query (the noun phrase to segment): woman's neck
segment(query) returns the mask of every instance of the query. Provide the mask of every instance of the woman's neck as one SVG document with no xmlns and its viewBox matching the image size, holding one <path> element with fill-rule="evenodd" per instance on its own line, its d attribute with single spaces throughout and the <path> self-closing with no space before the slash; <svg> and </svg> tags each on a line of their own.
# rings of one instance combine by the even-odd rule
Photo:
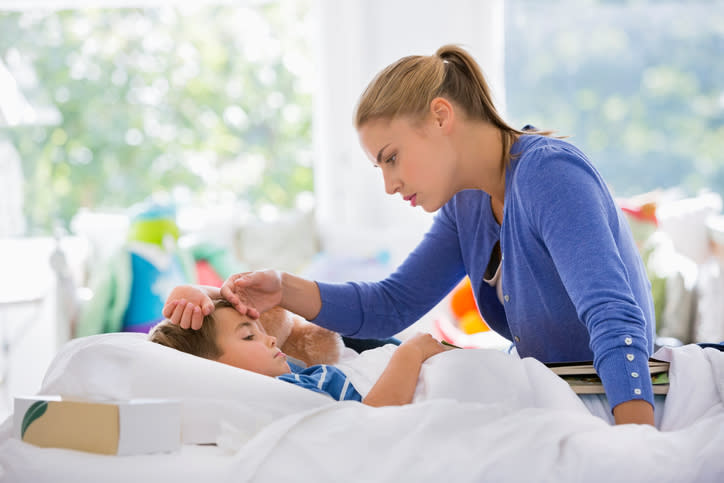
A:
<svg viewBox="0 0 724 483">
<path fill-rule="evenodd" d="M 479 189 L 485 191 L 494 199 L 502 203 L 504 199 L 505 189 L 505 168 L 502 133 L 498 128 L 486 122 L 474 121 L 468 121 L 460 125 L 460 129 L 457 133 L 457 144 L 460 148 L 459 155 L 459 177 L 461 189 Z"/>
</svg>

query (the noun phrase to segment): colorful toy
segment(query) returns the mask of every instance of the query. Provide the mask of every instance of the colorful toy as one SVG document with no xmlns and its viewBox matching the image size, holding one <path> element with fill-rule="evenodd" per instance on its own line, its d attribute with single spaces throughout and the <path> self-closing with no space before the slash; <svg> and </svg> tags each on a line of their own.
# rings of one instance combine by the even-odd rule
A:
<svg viewBox="0 0 724 483">
<path fill-rule="evenodd" d="M 469 278 L 467 276 L 451 294 L 450 305 L 451 311 L 457 320 L 457 324 L 460 330 L 467 334 L 472 334 L 490 330 L 479 312 L 477 307 Z"/>
<path fill-rule="evenodd" d="M 459 347 L 470 348 L 500 346 L 504 339 L 490 330 L 478 310 L 469 278 L 467 277 L 451 292 L 449 299 L 450 317 L 440 317 L 433 321 L 432 334 L 440 340 Z"/>
<path fill-rule="evenodd" d="M 161 312 L 166 298 L 174 286 L 189 283 L 196 283 L 194 260 L 188 252 L 178 248 L 179 230 L 175 220 L 176 212 L 172 205 L 149 201 L 135 206 L 131 209 L 129 230 L 126 242 L 105 264 L 96 268 L 91 285 L 93 296 L 83 307 L 75 332 L 76 337 L 102 333 L 123 331 L 146 332 L 162 318 Z"/>
</svg>

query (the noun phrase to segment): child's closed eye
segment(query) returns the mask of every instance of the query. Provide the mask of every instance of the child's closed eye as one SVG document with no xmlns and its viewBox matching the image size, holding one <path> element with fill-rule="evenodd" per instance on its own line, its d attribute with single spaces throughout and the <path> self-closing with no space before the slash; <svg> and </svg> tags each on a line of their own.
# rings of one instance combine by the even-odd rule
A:
<svg viewBox="0 0 724 483">
<path fill-rule="evenodd" d="M 252 334 L 250 335 L 249 335 L 245 337 L 243 337 L 243 340 L 247 340 L 250 341 L 254 339 L 254 335 Z"/>
</svg>

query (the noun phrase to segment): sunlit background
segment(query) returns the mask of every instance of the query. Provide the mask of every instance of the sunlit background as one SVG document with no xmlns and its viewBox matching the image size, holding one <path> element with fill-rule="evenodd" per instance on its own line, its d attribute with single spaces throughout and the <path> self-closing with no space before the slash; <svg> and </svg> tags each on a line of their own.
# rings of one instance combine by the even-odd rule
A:
<svg viewBox="0 0 724 483">
<path fill-rule="evenodd" d="M 658 299 L 659 333 L 685 343 L 698 339 L 724 337 L 724 309 L 720 301 L 723 228 L 720 217 L 724 175 L 724 4 L 716 1 L 576 1 L 490 0 L 416 1 L 254 0 L 186 2 L 179 0 L 0 0 L 0 319 L 3 341 L 0 417 L 12 394 L 34 392 L 50 359 L 61 345 L 74 336 L 84 309 L 93 299 L 95 282 L 127 240 L 135 206 L 151 201 L 175 207 L 180 249 L 202 245 L 224 252 L 227 269 L 279 268 L 326 280 L 375 279 L 392 270 L 427 229 L 432 217 L 384 195 L 382 178 L 365 160 L 352 126 L 352 112 L 358 95 L 376 72 L 404 54 L 430 54 L 443 43 L 461 43 L 478 59 L 489 80 L 499 108 L 514 127 L 530 124 L 565 135 L 588 154 L 627 209 L 646 258 L 655 250 L 644 242 L 656 231 L 670 240 L 648 266 Z M 426 330 L 451 317 L 444 302 L 418 325 Z M 658 226 L 645 217 L 655 206 Z"/>
</svg>

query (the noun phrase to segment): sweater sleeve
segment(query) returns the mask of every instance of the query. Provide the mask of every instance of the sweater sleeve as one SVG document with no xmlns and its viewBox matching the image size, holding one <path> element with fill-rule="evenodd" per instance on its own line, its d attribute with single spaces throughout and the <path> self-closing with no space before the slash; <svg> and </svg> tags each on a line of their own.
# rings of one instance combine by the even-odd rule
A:
<svg viewBox="0 0 724 483">
<path fill-rule="evenodd" d="M 639 257 L 629 231 L 601 177 L 574 147 L 546 146 L 538 149 L 537 153 L 520 166 L 516 182 L 521 196 L 520 202 L 535 232 L 548 251 L 581 321 L 586 325 L 590 336 L 590 346 L 594 356 L 594 365 L 603 383 L 611 408 L 628 400 L 643 399 L 653 404 L 653 393 L 648 366 L 649 346 L 647 321 L 637 300 L 631 282 L 633 270 L 641 270 Z"/>
<path fill-rule="evenodd" d="M 380 282 L 349 282 L 338 284 L 318 282 L 322 303 L 322 308 L 314 323 L 348 336 L 362 338 L 379 338 L 388 337 L 411 325 L 432 308 L 455 286 L 465 274 L 457 231 L 450 209 L 446 206 L 438 212 L 432 226 L 420 243 L 393 274 Z"/>
</svg>

